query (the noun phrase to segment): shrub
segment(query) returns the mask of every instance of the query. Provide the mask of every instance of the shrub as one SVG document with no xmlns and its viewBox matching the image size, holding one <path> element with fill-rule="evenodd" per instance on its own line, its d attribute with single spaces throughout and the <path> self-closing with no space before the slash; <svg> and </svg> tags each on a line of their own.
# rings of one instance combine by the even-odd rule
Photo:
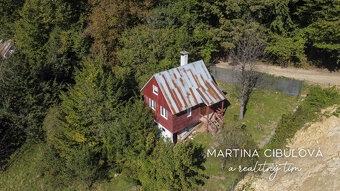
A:
<svg viewBox="0 0 340 191">
<path fill-rule="evenodd" d="M 65 188 L 67 184 L 68 185 L 71 184 L 67 179 L 65 175 L 66 170 L 65 165 L 65 160 L 59 157 L 58 153 L 57 152 L 51 144 L 45 144 L 47 145 L 43 145 L 43 160 L 41 160 L 40 172 L 46 181 L 45 184 L 50 185 L 54 188 L 59 188 L 57 189 Z"/>
<path fill-rule="evenodd" d="M 221 135 L 218 140 L 218 146 L 216 150 L 234 149 L 238 149 L 253 150 L 257 149 L 257 144 L 255 143 L 253 138 L 251 134 L 247 132 L 246 128 L 247 128 L 245 124 L 231 124 L 225 128 L 221 130 Z M 258 158 L 256 157 L 240 157 L 240 155 L 237 157 L 222 157 L 221 161 L 221 165 L 223 166 L 225 172 L 229 172 L 226 167 L 251 166 Z"/>
<path fill-rule="evenodd" d="M 83 189 L 90 188 L 94 182 L 99 176 L 101 171 L 100 170 L 102 166 L 99 155 L 86 145 L 83 145 L 81 148 L 70 151 L 68 155 L 64 158 L 60 157 L 57 151 L 52 144 L 46 144 L 43 148 L 43 160 L 39 163 L 41 163 L 40 170 L 42 175 L 46 181 L 45 184 L 50 185 L 54 188 L 59 189 L 71 188 L 81 186 Z M 75 189 L 79 191 L 79 188 Z"/>
<path fill-rule="evenodd" d="M 95 151 L 89 147 L 85 145 L 78 150 L 79 149 L 74 149 L 66 158 L 66 176 L 70 179 L 74 179 L 85 185 L 89 188 L 90 188 L 99 175 L 101 164 L 100 166 L 100 161 L 98 155 Z"/>
<path fill-rule="evenodd" d="M 204 152 L 202 145 L 195 144 L 191 142 L 182 143 L 175 145 L 170 142 L 164 142 L 159 140 L 154 152 L 144 160 L 139 161 L 141 165 L 138 174 L 138 178 L 144 190 L 197 190 L 199 186 L 204 184 L 206 177 L 203 171 L 205 169 L 203 165 L 205 161 Z"/>
<path fill-rule="evenodd" d="M 322 108 L 325 108 L 337 103 L 340 103 L 340 95 L 335 87 L 323 89 L 319 86 L 315 86 L 311 88 L 309 93 L 306 98 L 299 107 L 294 113 L 284 114 L 281 119 L 276 129 L 276 134 L 272 138 L 270 142 L 266 147 L 273 148 L 278 148 L 282 147 L 286 144 L 286 140 L 292 138 L 298 130 L 302 128 L 306 122 L 312 121 L 316 119 L 318 114 Z"/>
<path fill-rule="evenodd" d="M 316 110 L 327 107 L 339 102 L 340 101 L 340 97 L 335 86 L 331 87 L 332 88 L 323 89 L 319 86 L 315 86 L 310 89 L 310 92 L 306 98 L 305 102 L 301 105 L 304 107 L 307 107 L 313 110 L 313 109 Z"/>
</svg>

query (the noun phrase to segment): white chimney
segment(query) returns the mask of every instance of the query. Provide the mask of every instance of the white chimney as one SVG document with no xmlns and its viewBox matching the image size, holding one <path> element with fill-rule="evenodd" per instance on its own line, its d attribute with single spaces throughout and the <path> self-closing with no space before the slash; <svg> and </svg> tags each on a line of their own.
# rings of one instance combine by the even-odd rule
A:
<svg viewBox="0 0 340 191">
<path fill-rule="evenodd" d="M 188 54 L 190 54 L 186 51 L 182 51 L 180 52 L 181 56 L 181 64 L 180 65 L 182 66 L 188 64 Z"/>
</svg>

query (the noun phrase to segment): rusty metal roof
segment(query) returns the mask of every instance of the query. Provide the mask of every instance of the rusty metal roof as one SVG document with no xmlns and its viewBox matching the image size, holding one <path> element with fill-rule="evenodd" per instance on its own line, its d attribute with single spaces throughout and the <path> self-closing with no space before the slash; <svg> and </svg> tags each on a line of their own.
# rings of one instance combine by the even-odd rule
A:
<svg viewBox="0 0 340 191">
<path fill-rule="evenodd" d="M 206 104 L 208 106 L 219 102 L 226 99 L 225 96 L 217 85 L 213 80 L 206 67 L 203 61 L 201 60 L 188 64 L 155 74 L 151 77 L 150 81 L 154 76 L 158 83 L 162 92 L 163 93 L 171 111 L 174 115 L 178 113 L 202 103 Z"/>
<path fill-rule="evenodd" d="M 6 41 L 2 43 L 0 41 L 0 55 L 4 58 L 6 58 L 6 55 L 7 57 L 10 52 L 11 54 L 11 49 L 12 45 L 11 40 L 7 40 L 9 41 Z"/>
</svg>

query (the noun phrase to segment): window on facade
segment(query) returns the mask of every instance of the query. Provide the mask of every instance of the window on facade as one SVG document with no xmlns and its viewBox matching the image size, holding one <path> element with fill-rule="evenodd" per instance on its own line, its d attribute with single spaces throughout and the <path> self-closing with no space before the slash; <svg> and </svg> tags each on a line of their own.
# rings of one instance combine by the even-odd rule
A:
<svg viewBox="0 0 340 191">
<path fill-rule="evenodd" d="M 167 111 L 166 109 L 161 106 L 161 108 L 160 106 L 161 110 L 160 113 L 161 111 L 161 116 L 162 116 L 167 119 L 168 118 Z"/>
<path fill-rule="evenodd" d="M 156 103 L 154 101 L 154 99 L 153 101 L 150 97 L 149 100 L 149 106 L 154 110 L 156 110 Z"/>
<path fill-rule="evenodd" d="M 190 117 L 191 115 L 191 108 L 187 109 L 187 117 Z"/>
<path fill-rule="evenodd" d="M 154 85 L 153 86 L 153 93 L 157 95 L 158 95 L 158 87 Z"/>
</svg>

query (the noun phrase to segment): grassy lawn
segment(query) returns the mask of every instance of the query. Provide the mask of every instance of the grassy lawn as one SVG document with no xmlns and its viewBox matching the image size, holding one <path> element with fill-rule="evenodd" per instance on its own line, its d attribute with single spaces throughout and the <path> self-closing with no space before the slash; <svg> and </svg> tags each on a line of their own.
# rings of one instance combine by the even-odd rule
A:
<svg viewBox="0 0 340 191">
<path fill-rule="evenodd" d="M 238 120 L 240 106 L 235 86 L 230 84 L 224 83 L 219 82 L 219 85 L 224 88 L 227 93 L 226 98 L 230 102 L 230 106 L 226 110 L 224 118 L 225 124 L 227 126 L 231 124 L 240 124 L 244 123 L 246 125 L 246 129 L 253 137 L 255 141 L 259 143 L 262 140 L 269 135 L 271 131 L 275 128 L 282 115 L 290 111 L 293 111 L 297 106 L 299 97 L 290 96 L 283 93 L 272 90 L 266 89 L 262 89 L 256 88 L 250 96 L 250 99 L 246 107 L 246 112 L 242 121 Z"/>
<path fill-rule="evenodd" d="M 41 178 L 39 170 L 39 163 L 42 158 L 42 148 L 38 145 L 30 145 L 26 144 L 18 151 L 12 155 L 12 165 L 4 172 L 0 173 L 0 190 L 52 190 L 52 188 L 48 188 L 44 183 L 46 181 Z"/>
<path fill-rule="evenodd" d="M 271 90 L 265 89 L 255 89 L 252 93 L 246 108 L 247 109 L 243 120 L 238 120 L 240 107 L 235 85 L 219 82 L 219 85 L 224 88 L 227 93 L 226 97 L 230 104 L 227 108 L 224 116 L 225 128 L 228 128 L 229 125 L 238 125 L 245 124 L 247 132 L 252 135 L 255 142 L 259 143 L 268 136 L 275 127 L 283 114 L 294 110 L 298 104 L 299 97 L 295 97 Z M 241 174 L 237 172 L 221 172 L 221 158 L 208 157 L 205 166 L 206 170 L 205 172 L 209 177 L 205 184 L 200 190 L 230 190 L 233 183 L 242 178 Z M 210 134 L 202 133 L 195 137 L 194 141 L 202 144 L 207 149 L 215 146 L 215 143 L 219 134 L 215 137 Z"/>
</svg>

